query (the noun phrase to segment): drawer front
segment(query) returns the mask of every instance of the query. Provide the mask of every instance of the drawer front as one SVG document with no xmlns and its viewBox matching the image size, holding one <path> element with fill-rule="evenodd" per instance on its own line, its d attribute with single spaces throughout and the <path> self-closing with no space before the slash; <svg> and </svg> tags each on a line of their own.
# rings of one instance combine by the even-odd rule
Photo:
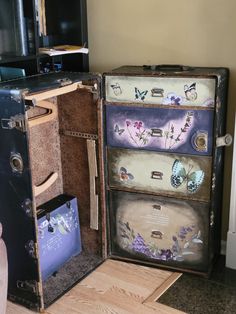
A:
<svg viewBox="0 0 236 314">
<path fill-rule="evenodd" d="M 179 106 L 184 105 L 191 106 L 214 107 L 215 103 L 215 94 L 216 82 L 214 78 L 175 77 L 156 77 L 124 76 L 106 76 L 105 80 L 106 96 L 106 101 L 111 102 L 122 102 L 127 103 L 132 102 L 154 104 L 158 104 Z"/>
<path fill-rule="evenodd" d="M 157 153 L 146 151 L 111 148 L 107 149 L 108 159 L 109 187 L 121 189 L 131 189 L 137 191 L 148 192 L 177 197 L 181 197 L 189 199 L 207 201 L 210 199 L 211 178 L 211 167 L 212 159 L 209 157 L 204 157 L 181 155 Z"/>
<path fill-rule="evenodd" d="M 202 155 L 211 155 L 213 143 L 213 126 L 214 114 L 213 110 L 192 110 L 168 108 L 149 108 L 124 106 L 106 105 L 106 112 L 107 136 L 107 144 L 111 146 L 116 146 L 126 148 L 140 148 L 149 150 L 169 152 L 184 153 Z"/>
<path fill-rule="evenodd" d="M 208 250 L 208 220 L 209 204 L 190 201 L 180 201 L 169 198 L 157 197 L 147 196 L 149 195 L 112 191 L 114 192 L 110 192 L 111 218 L 111 229 L 112 253 L 116 255 L 122 255 L 141 260 L 147 260 L 159 263 L 162 262 L 177 267 L 182 267 L 203 270 L 204 266 L 207 262 Z"/>
</svg>

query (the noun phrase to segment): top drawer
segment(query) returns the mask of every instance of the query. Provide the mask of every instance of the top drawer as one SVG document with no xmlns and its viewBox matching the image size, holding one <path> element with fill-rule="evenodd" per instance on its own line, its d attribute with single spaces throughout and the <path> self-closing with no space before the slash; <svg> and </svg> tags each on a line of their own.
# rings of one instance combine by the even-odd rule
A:
<svg viewBox="0 0 236 314">
<path fill-rule="evenodd" d="M 161 77 L 139 76 L 117 76 L 107 75 L 105 79 L 106 101 L 111 102 L 119 102 L 128 103 L 132 102 L 153 104 L 174 105 L 178 106 L 181 105 L 190 106 L 211 107 L 215 107 L 215 94 L 216 82 L 215 78 L 178 77 Z"/>
</svg>

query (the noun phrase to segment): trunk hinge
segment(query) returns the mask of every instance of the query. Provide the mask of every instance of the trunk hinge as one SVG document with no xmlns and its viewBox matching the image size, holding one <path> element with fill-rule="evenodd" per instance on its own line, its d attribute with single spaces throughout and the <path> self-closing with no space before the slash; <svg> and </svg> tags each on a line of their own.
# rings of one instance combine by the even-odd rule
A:
<svg viewBox="0 0 236 314">
<path fill-rule="evenodd" d="M 4 118 L 1 119 L 1 125 L 2 129 L 14 129 L 14 128 L 22 132 L 26 132 L 26 124 L 25 115 L 21 114 L 20 114 L 13 116 L 8 119 Z"/>
<path fill-rule="evenodd" d="M 63 79 L 58 79 L 57 81 L 60 85 L 62 87 L 69 85 L 71 85 L 73 82 L 68 78 L 61 78 Z"/>
<path fill-rule="evenodd" d="M 97 95 L 99 94 L 99 90 L 98 85 L 99 84 L 95 83 L 92 85 L 87 85 L 80 83 L 78 83 L 78 88 L 81 89 L 85 89 L 92 93 L 93 94 Z"/>
<path fill-rule="evenodd" d="M 33 293 L 37 295 L 39 295 L 41 294 L 39 284 L 40 283 L 34 280 L 30 280 L 26 281 L 17 280 L 16 284 L 17 288 L 23 291 L 25 291 Z"/>
</svg>

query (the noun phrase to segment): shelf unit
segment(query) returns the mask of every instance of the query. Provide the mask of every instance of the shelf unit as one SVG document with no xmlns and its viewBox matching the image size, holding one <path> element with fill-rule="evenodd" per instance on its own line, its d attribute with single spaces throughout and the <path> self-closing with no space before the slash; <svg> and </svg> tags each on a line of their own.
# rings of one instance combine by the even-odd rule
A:
<svg viewBox="0 0 236 314">
<path fill-rule="evenodd" d="M 88 40 L 87 29 L 87 15 L 86 0 L 70 0 L 69 4 L 65 2 L 61 2 L 53 0 L 48 1 L 44 0 L 0 0 L 1 6 L 0 41 L 0 66 L 23 68 L 27 76 L 39 73 L 43 73 L 56 70 L 61 70 L 87 72 L 89 68 L 88 55 L 79 53 L 66 55 L 49 57 L 48 55 L 39 54 L 39 47 L 46 47 L 60 45 L 76 45 L 78 46 L 87 45 Z M 42 27 L 42 20 L 44 24 Z"/>
</svg>

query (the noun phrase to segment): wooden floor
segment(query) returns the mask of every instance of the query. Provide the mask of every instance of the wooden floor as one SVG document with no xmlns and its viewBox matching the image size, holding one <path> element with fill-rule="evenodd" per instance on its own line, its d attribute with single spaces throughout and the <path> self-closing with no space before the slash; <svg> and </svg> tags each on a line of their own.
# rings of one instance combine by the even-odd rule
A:
<svg viewBox="0 0 236 314">
<path fill-rule="evenodd" d="M 157 298 L 163 293 L 179 278 L 180 274 L 123 262 L 110 260 L 107 260 L 93 272 L 51 306 L 44 311 L 48 314 L 135 314 L 152 314 L 156 313 L 163 314 L 171 313 L 173 314 L 184 313 L 156 302 Z M 33 312 L 8 301 L 8 305 L 6 314 L 32 314 Z"/>
</svg>

